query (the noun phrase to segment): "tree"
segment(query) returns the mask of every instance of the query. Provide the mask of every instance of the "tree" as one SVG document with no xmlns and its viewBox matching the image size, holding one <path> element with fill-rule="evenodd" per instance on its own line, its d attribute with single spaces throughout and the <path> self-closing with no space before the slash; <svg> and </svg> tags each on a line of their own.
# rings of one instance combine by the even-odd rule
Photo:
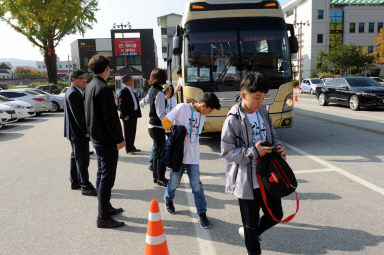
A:
<svg viewBox="0 0 384 255">
<path fill-rule="evenodd" d="M 318 56 L 316 62 L 316 68 L 317 72 L 322 73 L 330 72 L 329 71 L 329 64 L 327 60 L 327 53 L 323 52 L 325 51 L 320 50 L 318 54 Z"/>
<path fill-rule="evenodd" d="M 377 37 L 372 40 L 372 41 L 376 43 L 376 51 L 370 54 L 370 56 L 374 57 L 374 62 L 378 64 L 384 64 L 384 28 L 381 28 L 379 33 L 378 33 Z"/>
<path fill-rule="evenodd" d="M 46 75 L 38 70 L 26 67 L 17 67 L 14 72 L 15 74 L 15 78 L 35 78 L 46 77 Z"/>
<path fill-rule="evenodd" d="M 4 21 L 17 31 L 25 36 L 34 45 L 40 48 L 44 59 L 48 75 L 48 79 L 50 83 L 57 83 L 57 74 L 56 63 L 57 57 L 55 52 L 55 48 L 66 35 L 78 33 L 83 35 L 87 29 L 92 28 L 92 24 L 96 21 L 94 13 L 97 11 L 98 0 L 4 0 L 0 0 L 0 20 Z"/>
</svg>

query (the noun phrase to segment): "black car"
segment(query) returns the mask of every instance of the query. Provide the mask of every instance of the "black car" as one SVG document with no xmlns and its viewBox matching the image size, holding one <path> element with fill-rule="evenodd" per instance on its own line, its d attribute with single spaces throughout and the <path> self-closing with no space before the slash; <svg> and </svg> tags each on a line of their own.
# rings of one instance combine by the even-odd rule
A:
<svg viewBox="0 0 384 255">
<path fill-rule="evenodd" d="M 384 106 L 384 87 L 380 87 L 379 83 L 367 77 L 342 77 L 340 78 L 334 78 L 327 81 L 324 85 L 324 87 L 319 88 L 316 92 L 320 105 L 325 106 L 329 103 L 337 103 L 347 105 L 353 110 L 357 110 L 361 107 L 375 107 Z"/>
</svg>

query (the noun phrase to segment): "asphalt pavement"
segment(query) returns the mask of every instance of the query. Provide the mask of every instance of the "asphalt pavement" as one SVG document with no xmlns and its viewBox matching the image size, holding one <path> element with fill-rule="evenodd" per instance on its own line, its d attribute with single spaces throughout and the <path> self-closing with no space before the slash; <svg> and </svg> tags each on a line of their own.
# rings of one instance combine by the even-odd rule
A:
<svg viewBox="0 0 384 255">
<path fill-rule="evenodd" d="M 224 193 L 225 177 L 225 162 L 220 156 L 220 134 L 204 134 L 201 138 L 201 176 L 208 204 L 208 216 L 212 223 L 212 229 L 204 230 L 199 227 L 192 194 L 186 177 L 176 193 L 175 203 L 176 215 L 170 215 L 165 211 L 163 199 L 164 189 L 152 183 L 152 173 L 148 169 L 149 152 L 152 144 L 147 130 L 148 112 L 145 108 L 144 118 L 139 119 L 136 147 L 144 151 L 133 156 L 120 151 L 117 175 L 111 202 L 116 207 L 122 207 L 126 210 L 115 218 L 125 222 L 126 226 L 119 229 L 96 229 L 97 198 L 82 196 L 80 191 L 70 190 L 69 173 L 70 143 L 63 137 L 63 113 L 50 113 L 12 124 L 0 130 L 0 254 L 143 254 L 150 201 L 154 198 L 158 199 L 170 255 L 221 255 L 246 254 L 243 240 L 238 234 L 238 228 L 241 224 L 238 202 L 234 197 Z M 313 95 L 299 95 L 295 108 L 294 128 L 277 130 L 279 138 L 287 144 L 288 161 L 296 174 L 299 184 L 300 211 L 293 221 L 287 224 L 280 224 L 264 233 L 261 242 L 263 253 L 268 255 L 287 254 L 332 254 L 384 255 L 384 145 L 384 110 L 373 110 L 353 112 L 348 107 L 332 106 L 320 107 Z M 294 212 L 296 204 L 293 195 L 284 199 L 283 206 L 286 215 Z M 92 155 L 89 169 L 90 179 L 94 184 L 96 172 L 96 156 Z"/>
</svg>

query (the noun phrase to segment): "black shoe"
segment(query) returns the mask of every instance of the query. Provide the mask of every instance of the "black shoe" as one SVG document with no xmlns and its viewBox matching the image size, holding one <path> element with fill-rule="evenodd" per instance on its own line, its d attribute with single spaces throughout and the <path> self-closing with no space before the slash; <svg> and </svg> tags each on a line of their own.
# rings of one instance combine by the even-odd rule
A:
<svg viewBox="0 0 384 255">
<path fill-rule="evenodd" d="M 95 189 L 85 189 L 83 190 L 82 191 L 82 195 L 89 196 L 97 196 L 97 193 Z"/>
<path fill-rule="evenodd" d="M 203 229 L 207 229 L 211 226 L 209 221 L 206 215 L 206 213 L 201 213 L 203 214 L 199 214 L 200 225 Z"/>
<path fill-rule="evenodd" d="M 168 182 L 168 179 L 164 179 L 166 178 L 160 180 L 160 179 L 157 180 L 157 184 L 160 186 L 162 186 L 166 187 Z"/>
<path fill-rule="evenodd" d="M 72 184 L 71 187 L 72 190 L 77 190 L 81 188 L 82 187 L 78 184 Z"/>
<path fill-rule="evenodd" d="M 124 211 L 123 208 L 117 208 L 111 207 L 110 212 L 111 215 L 117 214 L 123 212 Z"/>
<path fill-rule="evenodd" d="M 97 219 L 97 227 L 100 228 L 116 228 L 124 226 L 126 224 L 123 222 L 117 221 L 111 218 L 112 219 L 104 220 Z"/>
<path fill-rule="evenodd" d="M 89 151 L 89 155 L 90 155 L 94 154 L 94 151 Z"/>
<path fill-rule="evenodd" d="M 152 171 L 153 171 L 153 167 L 152 163 L 149 167 L 149 170 Z"/>
<path fill-rule="evenodd" d="M 174 214 L 175 212 L 175 208 L 173 202 L 174 201 L 166 200 L 166 209 L 168 213 Z"/>
<path fill-rule="evenodd" d="M 157 178 L 153 178 L 153 183 L 157 183 Z"/>
</svg>

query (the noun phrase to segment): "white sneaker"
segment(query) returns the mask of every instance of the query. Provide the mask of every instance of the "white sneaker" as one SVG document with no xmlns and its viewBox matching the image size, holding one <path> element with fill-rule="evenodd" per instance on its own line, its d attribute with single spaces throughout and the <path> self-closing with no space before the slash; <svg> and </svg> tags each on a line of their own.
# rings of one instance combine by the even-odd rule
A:
<svg viewBox="0 0 384 255">
<path fill-rule="evenodd" d="M 240 236 L 244 239 L 245 238 L 244 235 L 244 227 L 239 227 L 238 232 Z"/>
</svg>

